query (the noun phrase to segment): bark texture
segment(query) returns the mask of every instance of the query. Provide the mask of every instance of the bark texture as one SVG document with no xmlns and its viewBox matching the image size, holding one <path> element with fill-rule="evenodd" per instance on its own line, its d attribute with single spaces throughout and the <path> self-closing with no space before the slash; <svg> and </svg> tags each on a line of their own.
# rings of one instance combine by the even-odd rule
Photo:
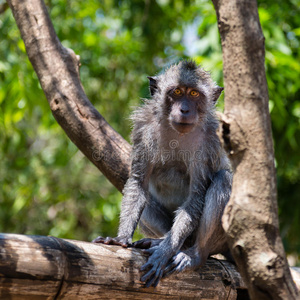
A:
<svg viewBox="0 0 300 300">
<path fill-rule="evenodd" d="M 270 117 L 268 106 L 268 92 L 264 66 L 264 39 L 259 20 L 256 0 L 213 0 L 217 14 L 219 30 L 222 42 L 224 67 L 225 103 L 225 110 L 223 118 L 222 135 L 225 147 L 228 151 L 235 172 L 231 199 L 225 210 L 223 218 L 223 225 L 228 237 L 234 257 L 241 273 L 249 289 L 249 293 L 252 299 L 295 299 L 299 296 L 291 276 L 279 232 L 277 205 L 276 182 Z"/>
<path fill-rule="evenodd" d="M 29 236 L 9 234 L 0 234 L 0 299 L 7 299 L 111 299 L 229 299 L 248 299 L 243 281 L 233 265 L 227 262 L 214 259 L 209 259 L 206 265 L 197 271 L 175 275 L 161 281 L 157 288 L 144 288 L 143 283 L 139 281 L 141 275 L 139 269 L 146 261 L 146 256 L 136 249 L 127 249 L 117 246 L 112 246 L 40 236 Z"/>
<path fill-rule="evenodd" d="M 80 81 L 79 74 L 79 57 L 72 50 L 64 48 L 57 37 L 50 19 L 45 5 L 42 0 L 7 0 L 20 31 L 25 45 L 28 56 L 36 72 L 53 114 L 57 121 L 74 143 L 103 174 L 121 191 L 128 177 L 129 171 L 131 146 L 115 131 L 111 127 L 94 107 L 87 98 Z"/>
</svg>

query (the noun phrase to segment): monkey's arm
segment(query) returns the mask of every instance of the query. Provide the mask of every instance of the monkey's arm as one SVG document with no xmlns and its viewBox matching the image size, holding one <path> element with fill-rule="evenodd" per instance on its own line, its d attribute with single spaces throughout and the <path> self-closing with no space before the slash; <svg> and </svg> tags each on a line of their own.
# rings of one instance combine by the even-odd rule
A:
<svg viewBox="0 0 300 300">
<path fill-rule="evenodd" d="M 147 188 L 150 174 L 152 169 L 149 158 L 147 157 L 145 149 L 139 149 L 133 148 L 133 157 L 130 176 L 124 188 L 123 193 L 124 195 L 122 201 L 120 221 L 118 232 L 118 236 L 114 238 L 108 237 L 102 237 L 100 236 L 93 240 L 94 243 L 101 243 L 118 245 L 126 247 L 132 243 L 132 237 L 136 228 L 148 198 Z"/>
<path fill-rule="evenodd" d="M 140 270 L 145 271 L 149 270 L 146 274 L 141 277 L 141 281 L 145 281 L 148 288 L 150 285 L 156 286 L 163 275 L 165 268 L 169 261 L 180 249 L 188 236 L 190 236 L 195 229 L 199 226 L 199 223 L 203 209 L 206 190 L 207 188 L 207 183 L 195 186 L 191 183 L 191 192 L 188 199 L 178 210 L 172 227 L 164 240 L 157 246 L 152 247 L 144 252 L 151 255 L 145 265 Z"/>
<path fill-rule="evenodd" d="M 132 242 L 132 237 L 138 223 L 146 202 L 147 200 L 147 195 L 145 190 L 142 186 L 138 179 L 133 176 L 129 178 L 124 188 L 124 195 L 122 201 L 120 221 L 118 232 L 118 236 L 113 238 L 111 237 L 102 237 L 100 236 L 93 240 L 94 243 L 101 243 L 113 245 L 119 245 L 125 247 L 130 246 Z"/>
<path fill-rule="evenodd" d="M 176 253 L 166 267 L 163 277 L 169 276 L 170 274 L 180 272 L 189 269 L 194 269 L 204 264 L 209 255 L 220 253 L 224 254 L 227 252 L 226 258 L 233 261 L 230 252 L 228 254 L 228 246 L 226 242 L 226 237 L 222 225 L 222 220 L 223 211 L 230 198 L 232 181 L 233 176 L 230 170 L 226 170 L 222 169 L 216 173 L 209 188 L 206 193 L 203 213 L 197 231 L 197 236 L 195 245 L 189 249 Z"/>
<path fill-rule="evenodd" d="M 144 208 L 148 198 L 148 194 L 145 189 L 142 182 L 138 178 L 130 177 L 124 189 L 124 196 L 122 200 L 121 214 L 120 219 L 120 223 L 118 231 L 118 237 L 123 238 L 130 244 L 132 241 L 132 237 L 139 221 Z"/>
</svg>

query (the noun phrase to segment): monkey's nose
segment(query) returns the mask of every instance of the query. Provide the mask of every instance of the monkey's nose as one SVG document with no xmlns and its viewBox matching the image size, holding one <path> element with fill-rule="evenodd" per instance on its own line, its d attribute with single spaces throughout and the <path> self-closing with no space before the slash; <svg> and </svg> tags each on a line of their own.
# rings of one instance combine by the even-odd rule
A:
<svg viewBox="0 0 300 300">
<path fill-rule="evenodd" d="M 181 113 L 186 115 L 187 114 L 189 113 L 189 109 L 181 108 Z"/>
</svg>

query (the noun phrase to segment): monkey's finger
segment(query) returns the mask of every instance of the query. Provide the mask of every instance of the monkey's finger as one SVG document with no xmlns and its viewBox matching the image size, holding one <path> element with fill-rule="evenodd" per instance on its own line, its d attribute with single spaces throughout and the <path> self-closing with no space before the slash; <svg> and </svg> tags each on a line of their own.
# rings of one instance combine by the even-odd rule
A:
<svg viewBox="0 0 300 300">
<path fill-rule="evenodd" d="M 108 245 L 116 245 L 121 246 L 125 248 L 129 247 L 125 239 L 120 239 L 109 237 L 102 237 L 100 236 L 98 237 L 91 242 L 96 243 L 102 243 Z"/>
<path fill-rule="evenodd" d="M 163 275 L 164 271 L 160 268 L 159 269 L 156 273 L 156 279 L 153 284 L 153 287 L 156 287 L 161 279 Z"/>
<path fill-rule="evenodd" d="M 141 251 L 145 254 L 152 255 L 158 248 L 158 246 L 153 246 L 155 247 L 152 247 L 148 249 L 144 249 Z"/>
<path fill-rule="evenodd" d="M 142 272 L 147 270 L 152 267 L 153 267 L 153 264 L 152 263 L 148 261 L 148 262 L 143 265 L 140 269 Z"/>
<path fill-rule="evenodd" d="M 156 272 L 156 268 L 154 267 L 150 269 L 147 273 L 142 276 L 140 280 L 143 282 L 146 282 L 146 286 L 148 287 L 151 285 L 148 285 L 149 281 L 155 273 Z"/>
<path fill-rule="evenodd" d="M 145 286 L 145 287 L 149 287 L 152 286 L 152 285 L 156 278 L 157 277 L 153 276 L 148 280 L 146 281 Z"/>
<path fill-rule="evenodd" d="M 105 238 L 101 236 L 99 236 L 93 240 L 92 239 L 92 243 L 104 243 Z"/>
<path fill-rule="evenodd" d="M 106 237 L 104 240 L 104 244 L 105 244 L 109 245 L 114 244 L 113 238 L 109 237 Z"/>
<path fill-rule="evenodd" d="M 151 240 L 147 239 L 144 239 L 137 241 L 132 244 L 133 247 L 142 249 L 146 249 L 150 248 L 151 244 Z"/>
<path fill-rule="evenodd" d="M 163 274 L 163 278 L 168 276 L 175 272 L 176 269 L 175 269 L 178 264 L 178 262 L 176 260 L 176 256 L 173 256 L 168 262 L 164 270 Z"/>
<path fill-rule="evenodd" d="M 126 239 L 115 237 L 117 238 L 108 237 L 104 239 L 104 244 L 110 245 L 114 245 L 121 246 L 125 248 L 129 247 L 128 246 L 127 240 Z"/>
<path fill-rule="evenodd" d="M 176 256 L 172 258 L 172 259 L 165 269 L 165 271 L 163 277 L 164 278 L 171 275 L 171 274 L 176 273 L 182 272 L 184 270 L 191 267 L 191 262 L 189 257 L 183 256 Z"/>
<path fill-rule="evenodd" d="M 167 277 L 176 272 L 176 264 L 172 263 L 171 263 L 167 265 L 165 269 L 162 277 L 164 278 Z"/>
<path fill-rule="evenodd" d="M 128 246 L 127 240 L 116 238 L 112 238 L 110 242 L 110 244 L 114 245 L 118 245 L 124 247 L 122 248 L 127 248 Z"/>
<path fill-rule="evenodd" d="M 154 268 L 150 271 L 155 271 L 155 274 L 151 275 L 151 277 L 150 278 L 145 280 L 146 282 L 145 286 L 148 287 L 152 286 L 155 287 L 157 286 L 163 274 L 163 272 L 161 268 L 160 267 L 155 270 Z"/>
<path fill-rule="evenodd" d="M 146 287 L 150 287 L 151 286 L 156 287 L 158 284 L 163 275 L 163 271 L 161 267 L 156 267 L 158 268 L 153 267 L 151 271 L 155 271 L 155 274 L 153 275 L 148 279 L 146 279 Z"/>
<path fill-rule="evenodd" d="M 142 249 L 142 253 L 150 255 L 154 253 L 154 251 L 149 249 Z"/>
</svg>

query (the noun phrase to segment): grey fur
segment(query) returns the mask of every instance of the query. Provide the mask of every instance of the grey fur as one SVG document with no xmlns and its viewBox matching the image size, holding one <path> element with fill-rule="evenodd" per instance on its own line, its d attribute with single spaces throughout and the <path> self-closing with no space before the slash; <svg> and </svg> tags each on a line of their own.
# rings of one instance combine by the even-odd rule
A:
<svg viewBox="0 0 300 300">
<path fill-rule="evenodd" d="M 135 110 L 132 116 L 134 126 L 132 134 L 133 150 L 132 165 L 130 177 L 125 186 L 122 204 L 119 229 L 117 238 L 97 238 L 95 242 L 104 242 L 126 246 L 131 244 L 133 234 L 139 222 L 141 229 L 148 238 L 135 242 L 133 246 L 143 248 L 150 248 L 146 252 L 151 255 L 141 270 L 148 272 L 140 279 L 146 282 L 146 286 L 157 285 L 161 277 L 187 269 L 192 269 L 204 264 L 209 255 L 228 250 L 223 229 L 221 225 L 221 219 L 224 208 L 229 199 L 231 190 L 232 175 L 229 161 L 221 145 L 216 133 L 218 121 L 215 115 L 215 103 L 220 94 L 222 89 L 215 84 L 210 75 L 192 61 L 183 61 L 178 64 L 172 66 L 158 76 L 149 78 L 152 98 L 145 101 L 144 105 Z M 182 123 L 193 123 L 193 128 L 187 132 L 182 132 L 172 125 L 175 117 Z M 188 98 L 188 88 L 194 89 L 200 93 L 196 104 Z M 176 100 L 172 91 L 178 87 L 183 88 L 186 94 L 180 101 Z"/>
</svg>

